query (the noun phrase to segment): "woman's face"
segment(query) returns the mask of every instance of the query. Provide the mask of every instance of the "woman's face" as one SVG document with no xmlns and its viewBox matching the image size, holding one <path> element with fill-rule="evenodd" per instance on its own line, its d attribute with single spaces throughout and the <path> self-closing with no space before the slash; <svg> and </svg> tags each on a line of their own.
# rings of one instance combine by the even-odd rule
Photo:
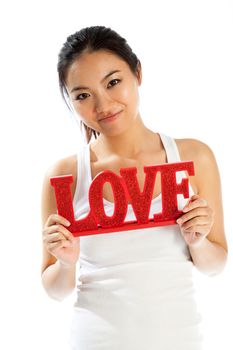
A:
<svg viewBox="0 0 233 350">
<path fill-rule="evenodd" d="M 116 135 L 131 127 L 133 121 L 137 118 L 138 114 L 139 98 L 138 87 L 141 83 L 141 69 L 137 77 L 132 73 L 127 63 L 115 54 L 105 50 L 101 50 L 91 53 L 86 53 L 73 62 L 68 70 L 66 80 L 66 85 L 70 100 L 76 112 L 87 126 L 97 131 L 106 135 Z M 110 115 L 114 114 L 120 112 L 115 118 L 102 119 Z"/>
</svg>

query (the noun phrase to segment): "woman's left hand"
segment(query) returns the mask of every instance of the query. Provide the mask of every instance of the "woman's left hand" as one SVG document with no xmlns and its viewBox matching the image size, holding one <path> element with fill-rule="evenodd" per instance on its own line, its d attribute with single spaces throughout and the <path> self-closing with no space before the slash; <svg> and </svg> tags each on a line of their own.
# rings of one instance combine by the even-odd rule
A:
<svg viewBox="0 0 233 350">
<path fill-rule="evenodd" d="M 214 222 L 214 213 L 212 209 L 208 205 L 207 200 L 200 198 L 200 196 L 195 194 L 191 197 L 189 202 L 185 206 L 183 209 L 184 213 L 176 222 L 180 225 L 181 232 L 186 242 L 189 247 L 195 247 L 199 246 L 208 234 L 209 234 Z"/>
</svg>

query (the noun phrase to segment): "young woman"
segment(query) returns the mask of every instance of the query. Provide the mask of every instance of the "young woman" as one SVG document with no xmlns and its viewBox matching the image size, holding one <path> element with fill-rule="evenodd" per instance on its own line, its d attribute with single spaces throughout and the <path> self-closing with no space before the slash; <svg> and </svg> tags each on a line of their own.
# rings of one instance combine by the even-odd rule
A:
<svg viewBox="0 0 233 350">
<path fill-rule="evenodd" d="M 195 290 L 192 278 L 192 270 L 194 266 L 209 277 L 221 273 L 226 263 L 228 251 L 224 229 L 224 225 L 220 177 L 215 157 L 209 146 L 196 139 L 174 139 L 170 136 L 155 132 L 146 127 L 139 111 L 139 87 L 142 81 L 142 70 L 140 62 L 127 43 L 125 39 L 111 29 L 103 26 L 95 26 L 83 29 L 68 37 L 59 54 L 58 70 L 61 93 L 66 103 L 78 116 L 81 128 L 84 128 L 87 143 L 82 146 L 75 155 L 55 162 L 45 174 L 42 192 L 43 258 L 41 274 L 43 286 L 51 298 L 62 300 L 76 288 L 76 264 L 80 262 L 79 278 L 80 284 L 77 290 L 77 300 L 74 305 L 70 334 L 70 345 L 72 349 L 82 350 L 93 349 L 199 350 L 202 346 L 201 315 L 198 311 L 195 301 Z M 174 225 L 77 237 L 73 237 L 69 230 L 69 224 L 66 219 L 57 214 L 54 190 L 50 184 L 50 177 L 62 175 L 73 174 L 74 180 L 72 188 L 74 210 L 76 219 L 86 216 L 89 212 L 88 191 L 92 180 L 99 172 L 108 169 L 120 175 L 119 168 L 136 167 L 139 185 L 142 192 L 145 178 L 143 166 L 182 161 L 193 160 L 195 167 L 195 175 L 189 178 L 190 199 L 178 196 L 177 200 L 184 213 L 179 221 Z M 110 183 L 105 183 L 103 190 L 103 201 L 106 215 L 112 215 L 114 207 L 114 198 Z M 161 190 L 159 172 L 156 179 L 151 207 L 150 218 L 155 213 L 161 211 Z M 126 220 L 136 220 L 129 200 Z M 178 182 L 184 177 L 188 176 L 188 172 L 177 172 Z M 92 134 L 95 138 L 91 143 Z"/>
</svg>

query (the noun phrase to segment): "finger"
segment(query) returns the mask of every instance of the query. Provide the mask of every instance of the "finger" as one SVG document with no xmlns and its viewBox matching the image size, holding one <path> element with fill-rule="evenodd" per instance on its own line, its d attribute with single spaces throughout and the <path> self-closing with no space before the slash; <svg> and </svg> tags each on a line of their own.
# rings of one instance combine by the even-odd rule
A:
<svg viewBox="0 0 233 350">
<path fill-rule="evenodd" d="M 74 239 L 74 237 L 72 233 L 67 229 L 63 226 L 62 225 L 58 225 L 59 227 L 59 231 L 62 232 L 62 233 L 68 240 L 72 242 Z"/>
<path fill-rule="evenodd" d="M 46 237 L 51 234 L 58 231 L 58 226 L 56 225 L 51 225 L 53 226 L 44 227 L 43 231 L 42 232 L 43 236 Z"/>
<path fill-rule="evenodd" d="M 187 221 L 182 224 L 181 223 L 181 228 L 187 230 L 191 228 L 189 227 L 193 227 L 197 225 L 205 225 L 209 224 L 209 218 L 206 216 L 197 216 L 199 217 L 195 217 L 188 221 Z"/>
<path fill-rule="evenodd" d="M 191 210 L 197 207 L 206 207 L 208 204 L 206 200 L 202 198 L 198 198 L 194 200 L 189 202 L 189 203 L 184 206 L 183 211 L 184 212 L 190 211 Z"/>
<path fill-rule="evenodd" d="M 193 195 L 192 195 L 189 201 L 189 202 L 195 200 L 202 197 L 199 196 L 201 195 L 195 194 Z"/>
<path fill-rule="evenodd" d="M 200 196 L 195 194 L 193 196 L 192 195 L 190 199 L 189 197 L 189 199 L 185 206 L 184 205 L 184 209 L 186 207 L 192 202 L 200 198 Z"/>
<path fill-rule="evenodd" d="M 187 244 L 194 244 L 202 239 L 198 233 L 196 232 L 189 232 L 191 233 L 186 233 L 184 234 L 184 238 Z"/>
<path fill-rule="evenodd" d="M 62 216 L 58 214 L 51 214 L 48 218 L 46 222 L 46 226 L 50 226 L 57 223 L 63 224 L 65 226 L 69 226 L 69 224 L 70 224 L 68 220 Z"/>
<path fill-rule="evenodd" d="M 196 237 L 196 232 L 183 232 L 183 236 L 186 240 L 187 241 L 188 239 L 189 242 L 193 241 Z"/>
<path fill-rule="evenodd" d="M 71 232 L 62 225 L 58 224 L 45 228 L 47 229 L 43 230 L 43 235 L 46 236 L 51 234 L 55 232 L 59 232 L 63 233 L 66 238 L 72 241 L 73 240 L 73 236 Z"/>
<path fill-rule="evenodd" d="M 180 224 L 189 220 L 196 216 L 208 216 L 209 212 L 206 208 L 200 207 L 198 207 L 189 212 L 184 214 L 177 219 L 177 223 L 179 223 Z"/>
<path fill-rule="evenodd" d="M 209 225 L 197 225 L 195 226 L 191 226 L 190 228 L 186 229 L 182 229 L 182 232 L 187 233 L 195 232 L 201 235 L 205 235 L 208 231 L 209 233 Z"/>
<path fill-rule="evenodd" d="M 191 242 L 192 241 L 196 238 L 196 232 L 191 232 L 190 235 Z"/>
<path fill-rule="evenodd" d="M 52 252 L 57 249 L 60 248 L 65 248 L 70 247 L 71 243 L 69 241 L 65 240 L 59 240 L 61 241 L 49 243 L 48 248 L 49 251 Z"/>
<path fill-rule="evenodd" d="M 56 233 L 52 233 L 47 236 L 44 237 L 43 241 L 47 243 L 51 243 L 60 241 L 61 239 L 66 240 L 66 239 L 63 234 L 59 232 L 54 232 Z"/>
</svg>

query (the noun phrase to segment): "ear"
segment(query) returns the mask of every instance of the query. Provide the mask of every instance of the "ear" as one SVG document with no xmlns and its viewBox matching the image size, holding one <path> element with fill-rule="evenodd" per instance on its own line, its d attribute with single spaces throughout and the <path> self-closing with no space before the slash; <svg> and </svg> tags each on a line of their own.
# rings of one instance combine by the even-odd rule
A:
<svg viewBox="0 0 233 350">
<path fill-rule="evenodd" d="M 137 68 L 137 74 L 136 72 L 137 76 L 137 77 L 139 85 L 140 87 L 142 80 L 142 70 L 141 63 L 138 59 Z"/>
</svg>

